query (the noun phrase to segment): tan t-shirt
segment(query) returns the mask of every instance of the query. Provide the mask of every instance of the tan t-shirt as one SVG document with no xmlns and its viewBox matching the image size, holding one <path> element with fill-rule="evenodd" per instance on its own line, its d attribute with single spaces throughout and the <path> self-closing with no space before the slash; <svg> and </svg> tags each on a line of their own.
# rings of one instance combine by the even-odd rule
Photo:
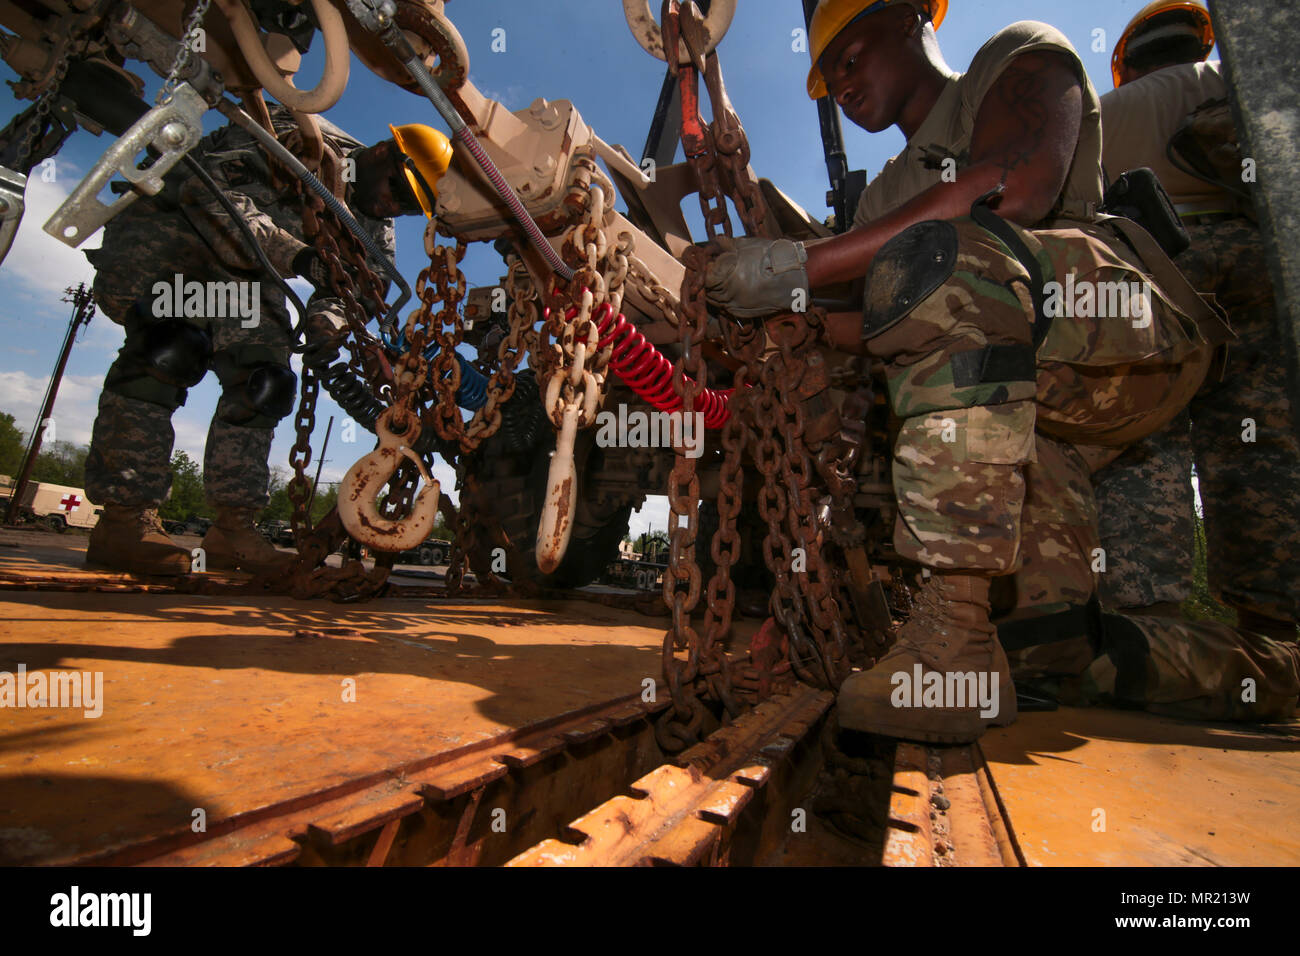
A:
<svg viewBox="0 0 1300 956">
<path fill-rule="evenodd" d="M 1218 61 L 1182 64 L 1161 69 L 1109 92 L 1101 98 L 1104 138 L 1103 156 L 1106 173 L 1112 181 L 1125 171 L 1145 166 L 1153 170 L 1175 204 L 1201 204 L 1227 201 L 1226 192 L 1179 170 L 1168 161 L 1166 153 L 1167 144 L 1187 115 L 1207 100 L 1226 97 L 1226 87 Z"/>
<path fill-rule="evenodd" d="M 1060 31 L 1044 22 L 1019 21 L 998 32 L 979 49 L 966 73 L 951 76 L 931 111 L 905 148 L 867 185 L 857 207 L 853 224 L 858 227 L 886 214 L 943 179 L 942 155 L 955 157 L 957 171 L 968 164 L 972 133 L 982 100 L 1009 62 L 1019 55 L 1043 49 L 1068 53 L 1083 87 L 1083 109 L 1079 140 L 1063 191 L 1063 199 L 1072 206 L 1101 203 L 1103 188 L 1101 165 L 1101 115 L 1097 94 L 1075 49 Z"/>
</svg>

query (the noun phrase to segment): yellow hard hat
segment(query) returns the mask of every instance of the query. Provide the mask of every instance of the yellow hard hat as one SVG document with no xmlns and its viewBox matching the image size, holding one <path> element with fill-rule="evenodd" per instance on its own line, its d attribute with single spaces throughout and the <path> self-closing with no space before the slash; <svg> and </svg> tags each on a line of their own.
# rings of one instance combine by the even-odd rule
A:
<svg viewBox="0 0 1300 956">
<path fill-rule="evenodd" d="M 427 217 L 433 218 L 437 183 L 450 166 L 453 150 L 449 138 L 436 129 L 420 124 L 410 124 L 396 127 L 389 124 L 396 146 L 408 159 L 404 171 L 412 192 Z"/>
<path fill-rule="evenodd" d="M 1177 11 L 1189 12 L 1197 21 L 1196 26 L 1189 28 L 1196 31 L 1203 47 L 1199 59 L 1205 60 L 1215 43 L 1212 24 L 1208 11 L 1203 4 L 1189 0 L 1154 0 L 1135 15 L 1126 27 L 1114 49 L 1112 57 L 1112 73 L 1115 87 L 1122 85 L 1121 70 L 1128 53 L 1129 44 L 1142 27 L 1158 16 Z"/>
<path fill-rule="evenodd" d="M 814 12 L 810 24 L 809 39 L 812 64 L 807 80 L 807 88 L 810 98 L 815 100 L 827 95 L 827 89 L 818 64 L 819 59 L 829 45 L 849 24 L 862 15 L 877 12 L 891 2 L 906 2 L 927 14 L 936 30 L 945 17 L 949 0 L 821 0 Z"/>
</svg>

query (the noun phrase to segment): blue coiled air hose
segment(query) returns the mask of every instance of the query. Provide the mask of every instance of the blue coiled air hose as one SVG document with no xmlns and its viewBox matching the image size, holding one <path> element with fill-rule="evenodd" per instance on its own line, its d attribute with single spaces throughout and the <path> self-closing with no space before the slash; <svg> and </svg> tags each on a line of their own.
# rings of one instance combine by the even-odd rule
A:
<svg viewBox="0 0 1300 956">
<path fill-rule="evenodd" d="M 455 397 L 457 405 L 471 412 L 480 410 L 486 403 L 488 378 L 474 367 L 464 356 L 457 352 L 454 354 L 460 367 L 461 381 Z M 425 350 L 425 359 L 432 359 L 437 353 L 439 347 L 435 344 Z"/>
</svg>

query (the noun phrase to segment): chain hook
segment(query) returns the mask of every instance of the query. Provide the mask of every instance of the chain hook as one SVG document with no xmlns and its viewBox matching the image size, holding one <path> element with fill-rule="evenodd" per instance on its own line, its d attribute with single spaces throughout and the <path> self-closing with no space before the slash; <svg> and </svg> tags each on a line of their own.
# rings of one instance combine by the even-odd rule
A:
<svg viewBox="0 0 1300 956">
<path fill-rule="evenodd" d="M 421 428 L 418 414 L 404 414 L 406 426 L 400 435 L 391 430 L 395 419 L 401 413 L 397 405 L 386 410 L 376 421 L 375 430 L 379 440 L 377 448 L 362 458 L 349 469 L 340 488 L 337 510 L 348 533 L 361 544 L 381 551 L 400 552 L 416 546 L 432 533 L 440 498 L 440 483 L 430 475 L 421 459 L 410 447 L 418 439 Z M 377 498 L 402 463 L 403 456 L 415 463 L 425 484 L 415 501 L 408 516 L 394 520 L 383 518 L 378 511 Z"/>
<path fill-rule="evenodd" d="M 558 568 L 567 550 L 572 531 L 577 501 L 577 479 L 574 458 L 574 448 L 579 417 L 583 407 L 576 399 L 564 406 L 556 448 L 550 461 L 543 509 L 537 535 L 535 551 L 537 566 L 543 573 L 550 574 Z"/>
</svg>

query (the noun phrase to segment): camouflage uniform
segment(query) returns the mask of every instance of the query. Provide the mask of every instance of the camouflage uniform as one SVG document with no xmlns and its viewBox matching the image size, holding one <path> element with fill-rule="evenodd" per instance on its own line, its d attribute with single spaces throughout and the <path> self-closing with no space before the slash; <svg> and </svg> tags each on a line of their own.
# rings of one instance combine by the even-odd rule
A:
<svg viewBox="0 0 1300 956">
<path fill-rule="evenodd" d="M 230 422 L 238 388 L 252 366 L 263 362 L 287 369 L 291 345 L 291 322 L 284 297 L 264 271 L 224 209 L 199 178 L 180 166 L 167 177 L 167 186 L 158 197 L 140 197 L 106 226 L 102 248 L 86 253 L 97 271 L 94 288 L 97 303 L 110 318 L 126 327 L 127 339 L 102 391 L 86 468 L 87 495 L 96 502 L 146 508 L 158 505 L 169 491 L 173 404 L 117 393 L 111 383 L 125 374 L 132 348 L 152 319 L 153 283 L 182 275 L 185 281 L 260 282 L 260 322 L 253 328 L 243 328 L 240 316 L 206 316 L 189 320 L 208 329 L 214 349 L 210 367 L 222 383 L 223 393 L 212 420 L 205 449 L 204 478 L 206 496 L 214 507 L 260 508 L 267 502 L 268 458 L 276 424 L 261 417 L 240 425 Z M 247 132 L 229 125 L 205 137 L 192 153 L 241 212 L 275 268 L 284 276 L 292 276 L 294 256 L 305 247 L 299 205 L 292 190 L 273 185 L 266 157 Z M 317 293 L 307 303 L 310 328 L 341 328 L 345 322 L 342 302 Z M 393 222 L 356 216 L 391 257 L 395 248 Z M 342 155 L 361 150 L 362 145 L 322 120 L 327 143 Z M 296 126 L 289 111 L 277 106 L 272 109 L 273 123 L 280 138 Z"/>
<path fill-rule="evenodd" d="M 1155 713 L 1188 719 L 1282 721 L 1295 716 L 1298 690 L 1295 676 L 1300 650 L 1294 643 L 1271 640 L 1213 621 L 1184 621 L 1169 617 L 1138 615 L 1108 615 L 1102 654 L 1091 663 L 1078 682 L 1079 702 L 1138 706 Z"/>
<path fill-rule="evenodd" d="M 1190 429 L 1186 418 L 1136 447 L 1096 476 L 1104 543 L 1110 560 L 1101 592 L 1108 606 L 1133 607 L 1186 599 L 1191 594 L 1193 497 L 1188 475 L 1194 458 L 1204 512 L 1210 588 L 1221 601 L 1279 620 L 1300 621 L 1300 463 L 1297 424 L 1286 381 L 1285 354 L 1259 229 L 1245 217 L 1189 226 L 1192 245 L 1177 262 L 1202 292 L 1212 293 L 1229 314 L 1236 335 L 1223 381 L 1205 388 L 1190 404 Z M 1247 418 L 1254 423 L 1254 436 L 1247 434 Z"/>
<path fill-rule="evenodd" d="M 1293 583 L 1300 577 L 1300 447 L 1295 410 L 1285 384 L 1284 352 L 1261 237 L 1246 205 L 1212 180 L 1236 176 L 1239 166 L 1228 143 L 1235 131 L 1225 109 L 1214 109 L 1228 94 L 1220 63 L 1209 61 L 1168 66 L 1121 86 L 1103 97 L 1106 165 L 1113 175 L 1138 166 L 1152 167 L 1185 219 L 1192 244 L 1177 263 L 1200 292 L 1216 296 L 1237 334 L 1224 380 L 1196 397 L 1186 418 L 1138 446 L 1097 476 L 1103 535 L 1110 562 L 1102 583 L 1102 596 L 1111 607 L 1139 607 L 1185 600 L 1192 591 L 1193 499 L 1189 478 L 1194 459 L 1205 517 L 1210 588 L 1220 600 L 1279 622 L 1300 620 L 1300 594 Z M 1187 116 L 1196 113 L 1188 146 L 1203 151 L 1218 173 L 1202 180 L 1168 159 L 1167 148 Z M 1246 418 L 1255 422 L 1254 442 L 1245 440 Z"/>
<path fill-rule="evenodd" d="M 893 476 L 899 511 L 893 543 L 900 554 L 941 572 L 1012 577 L 1001 602 L 1011 621 L 1029 621 L 1030 640 L 1019 645 L 1003 637 L 1017 677 L 1080 673 L 1125 635 L 1125 673 L 1136 674 L 1132 701 L 1179 705 L 1205 716 L 1270 718 L 1295 706 L 1300 659 L 1274 642 L 1228 629 L 1170 622 L 1130 624 L 1125 618 L 1103 622 L 1091 599 L 1100 552 L 1090 473 L 1169 422 L 1190 400 L 1210 367 L 1213 350 L 1229 333 L 1146 234 L 1116 220 L 1099 220 L 1071 200 L 1088 197 L 1088 148 L 1099 158 L 1094 92 L 1080 68 L 1085 91 L 1084 125 L 1062 204 L 1070 214 L 1028 230 L 1006 224 L 1045 281 L 1152 282 L 1149 319 L 1056 317 L 1045 330 L 1032 327 L 1031 273 L 1011 245 L 968 218 L 906 229 L 878 252 L 868 276 L 864 339 L 869 352 L 884 361 L 892 408 L 902 420 L 894 452 Z M 870 187 L 858 209 L 858 222 L 870 221 L 938 181 L 940 172 L 925 160 L 927 154 L 963 155 L 970 133 L 960 125 L 977 111 L 979 97 L 950 87 L 935 106 L 947 115 L 929 119 Z M 908 262 L 937 253 L 941 244 L 926 245 L 915 229 L 941 234 L 946 224 L 956 232 L 954 268 L 937 287 L 918 297 Z M 987 43 L 971 66 L 974 72 L 988 49 L 1003 53 L 1044 46 L 1074 53 L 1064 38 L 1043 24 L 1017 24 Z M 1268 687 L 1255 705 L 1234 704 L 1238 671 Z M 1187 643 L 1182 656 L 1170 653 L 1171 633 Z"/>
<path fill-rule="evenodd" d="M 1211 353 L 1207 343 L 1187 334 L 1194 320 L 1179 304 L 1194 308 L 1200 301 L 1157 290 L 1149 322 L 1105 317 L 1055 318 L 1035 350 L 1031 338 L 1032 308 L 1026 268 L 998 238 L 968 218 L 954 220 L 958 257 L 952 275 L 893 326 L 868 338 L 869 351 L 884 360 L 892 405 L 901 422 L 892 472 L 900 506 L 894 544 L 901 554 L 933 569 L 1007 574 L 1021 569 L 1029 556 L 1032 570 L 1021 574 L 1015 604 L 1019 609 L 1085 601 L 1093 589 L 1089 562 L 1096 543 L 1096 514 L 1088 474 L 1097 463 L 1116 456 L 1125 444 L 1159 427 L 1175 413 L 1203 378 Z M 1050 223 L 1042 230 L 1013 229 L 1036 257 L 1045 275 L 1077 274 L 1080 282 L 1125 282 L 1145 278 L 1140 260 L 1095 223 Z M 990 349 L 1022 349 L 1030 364 L 1023 378 L 971 381 L 961 368 Z M 898 291 L 888 278 L 888 244 L 868 279 L 868 313 L 887 307 Z M 1032 546 L 1025 546 L 1025 525 L 1033 527 Z"/>
</svg>

